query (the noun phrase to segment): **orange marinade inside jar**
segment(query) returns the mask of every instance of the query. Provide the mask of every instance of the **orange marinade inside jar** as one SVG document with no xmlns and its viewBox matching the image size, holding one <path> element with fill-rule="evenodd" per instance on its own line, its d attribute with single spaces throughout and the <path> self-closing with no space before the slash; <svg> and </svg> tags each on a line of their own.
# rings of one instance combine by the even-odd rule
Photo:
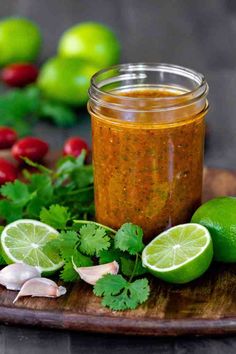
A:
<svg viewBox="0 0 236 354">
<path fill-rule="evenodd" d="M 189 221 L 194 211 L 201 204 L 204 131 L 204 113 L 175 123 L 165 123 L 155 124 L 149 123 L 152 119 L 150 113 L 142 116 L 142 122 L 135 121 L 135 125 L 124 120 L 119 120 L 116 125 L 109 118 L 109 109 L 103 108 L 100 113 L 103 118 L 99 120 L 99 116 L 92 114 L 93 149 L 93 158 L 95 174 L 95 196 L 96 218 L 99 222 L 116 229 L 126 222 L 131 222 L 143 227 L 145 239 L 149 239 L 171 226 Z M 151 89 L 147 89 L 116 92 L 119 96 L 147 98 L 151 97 L 165 97 L 181 94 L 177 91 L 162 89 Z M 149 103 L 145 101 L 145 109 Z M 111 100 L 110 96 L 107 100 Z"/>
</svg>

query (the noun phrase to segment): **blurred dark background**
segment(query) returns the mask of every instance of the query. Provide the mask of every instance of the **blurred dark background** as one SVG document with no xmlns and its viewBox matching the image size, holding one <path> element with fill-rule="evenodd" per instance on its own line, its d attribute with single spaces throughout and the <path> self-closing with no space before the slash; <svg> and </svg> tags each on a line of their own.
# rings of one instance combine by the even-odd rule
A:
<svg viewBox="0 0 236 354">
<path fill-rule="evenodd" d="M 55 53 L 58 40 L 63 31 L 74 24 L 83 21 L 99 21 L 113 28 L 120 38 L 123 48 L 122 62 L 153 61 L 163 61 L 192 67 L 205 73 L 216 70 L 236 68 L 236 2 L 232 0 L 139 0 L 30 0 L 1 0 L 1 16 L 13 14 L 27 16 L 34 20 L 40 25 L 44 38 L 44 44 L 41 58 L 45 59 Z"/>
<path fill-rule="evenodd" d="M 230 0 L 114 0 L 0 0 L 0 16 L 19 15 L 26 16 L 36 21 L 42 29 L 44 40 L 40 61 L 55 54 L 58 40 L 63 31 L 72 25 L 84 21 L 98 21 L 110 26 L 117 34 L 122 44 L 122 62 L 136 62 L 140 61 L 153 62 L 168 62 L 193 68 L 205 74 L 210 87 L 209 99 L 211 108 L 208 117 L 208 127 L 209 135 L 207 144 L 206 163 L 211 166 L 232 168 L 236 168 L 235 150 L 236 146 L 236 1 Z M 72 130 L 54 132 L 53 128 L 46 129 L 39 127 L 49 139 L 53 133 L 55 146 L 61 143 L 62 138 L 71 134 Z M 82 114 L 81 122 L 77 129 L 83 137 L 89 138 L 89 119 Z"/>
</svg>

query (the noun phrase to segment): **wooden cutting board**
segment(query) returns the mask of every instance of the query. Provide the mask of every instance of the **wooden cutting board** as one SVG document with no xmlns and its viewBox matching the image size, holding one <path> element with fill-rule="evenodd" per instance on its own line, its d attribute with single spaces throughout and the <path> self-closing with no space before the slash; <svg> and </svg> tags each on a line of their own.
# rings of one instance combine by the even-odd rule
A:
<svg viewBox="0 0 236 354">
<path fill-rule="evenodd" d="M 94 332 L 161 336 L 195 334 L 199 335 L 236 333 L 236 265 L 213 264 L 204 276 L 188 285 L 179 286 L 166 284 L 159 280 L 151 278 L 151 295 L 149 301 L 134 311 L 114 312 L 102 307 L 98 297 L 93 296 L 91 287 L 81 281 L 71 285 L 67 285 L 68 293 L 64 296 L 58 299 L 32 298 L 22 298 L 15 305 L 11 304 L 17 293 L 0 288 L 0 322 L 7 324 L 15 324 L 36 326 Z M 224 170 L 206 168 L 204 172 L 204 200 L 221 195 L 236 195 L 236 173 Z"/>
</svg>

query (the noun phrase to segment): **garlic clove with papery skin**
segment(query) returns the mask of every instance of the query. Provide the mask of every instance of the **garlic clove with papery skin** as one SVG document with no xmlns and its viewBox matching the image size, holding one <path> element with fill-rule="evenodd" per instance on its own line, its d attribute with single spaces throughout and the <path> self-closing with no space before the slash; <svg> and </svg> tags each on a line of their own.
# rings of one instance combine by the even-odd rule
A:
<svg viewBox="0 0 236 354">
<path fill-rule="evenodd" d="M 3 268 L 0 272 L 0 284 L 4 286 L 9 290 L 20 290 L 22 286 L 27 280 L 41 276 L 41 272 L 35 267 L 28 265 L 24 263 L 15 263 L 7 266 Z"/>
<path fill-rule="evenodd" d="M 25 282 L 17 296 L 14 300 L 13 303 L 15 303 L 19 298 L 24 296 L 41 297 L 57 298 L 66 293 L 66 288 L 62 286 L 58 286 L 55 282 L 50 279 L 46 278 L 34 278 Z"/>
<path fill-rule="evenodd" d="M 89 284 L 94 285 L 101 278 L 105 275 L 108 274 L 117 274 L 119 270 L 119 264 L 115 261 L 113 261 L 113 262 L 95 266 L 85 267 L 76 267 L 76 266 L 73 261 L 73 266 L 76 272 L 79 274 L 81 279 L 82 279 Z"/>
</svg>

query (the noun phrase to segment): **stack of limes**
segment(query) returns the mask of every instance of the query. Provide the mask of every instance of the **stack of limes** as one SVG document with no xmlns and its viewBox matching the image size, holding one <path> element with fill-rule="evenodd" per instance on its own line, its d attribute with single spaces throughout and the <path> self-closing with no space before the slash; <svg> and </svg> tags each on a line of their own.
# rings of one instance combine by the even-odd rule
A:
<svg viewBox="0 0 236 354">
<path fill-rule="evenodd" d="M 58 46 L 58 56 L 52 58 L 45 62 L 40 73 L 38 80 L 38 85 L 45 96 L 50 99 L 63 102 L 67 104 L 79 106 L 85 104 L 88 98 L 88 90 L 90 83 L 91 76 L 100 69 L 115 64 L 119 63 L 121 49 L 119 41 L 116 35 L 109 27 L 99 23 L 93 22 L 84 22 L 70 28 L 61 36 Z M 20 62 L 30 62 L 36 59 L 40 50 L 42 38 L 39 28 L 34 22 L 22 17 L 9 17 L 0 21 L 0 66 Z"/>
<path fill-rule="evenodd" d="M 88 98 L 87 92 L 90 85 L 91 76 L 100 69 L 118 63 L 120 58 L 120 45 L 116 36 L 110 28 L 101 24 L 93 22 L 86 22 L 74 26 L 66 31 L 62 36 L 59 42 L 58 51 L 58 56 L 46 62 L 43 67 L 38 82 L 39 86 L 44 94 L 49 98 L 61 101 L 68 104 L 77 105 L 81 105 L 85 104 Z"/>
</svg>

